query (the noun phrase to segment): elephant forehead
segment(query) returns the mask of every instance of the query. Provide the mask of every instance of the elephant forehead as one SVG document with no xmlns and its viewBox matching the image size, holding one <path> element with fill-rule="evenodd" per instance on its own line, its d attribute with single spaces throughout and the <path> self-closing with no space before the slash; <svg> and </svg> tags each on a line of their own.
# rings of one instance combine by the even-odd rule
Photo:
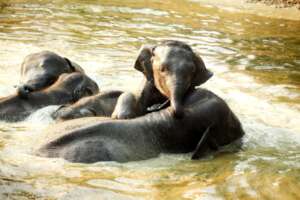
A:
<svg viewBox="0 0 300 200">
<path fill-rule="evenodd" d="M 160 46 L 156 47 L 154 51 L 155 57 L 159 59 L 161 61 L 159 62 L 164 62 L 168 61 L 170 53 L 171 53 L 171 49 L 173 48 L 166 46 Z"/>
<path fill-rule="evenodd" d="M 165 64 L 174 62 L 178 64 L 180 64 L 177 62 L 184 61 L 193 61 L 192 56 L 191 52 L 190 52 L 185 49 L 179 47 L 169 46 L 157 46 L 159 47 L 155 48 L 155 57 L 157 57 L 159 59 L 160 63 L 165 63 Z"/>
<path fill-rule="evenodd" d="M 29 68 L 29 70 L 27 70 L 25 75 L 23 76 L 25 77 L 21 77 L 21 81 L 24 82 L 25 82 L 36 79 L 40 78 L 44 78 L 43 77 L 45 73 L 43 69 L 41 68 L 36 69 L 34 68 Z"/>
</svg>

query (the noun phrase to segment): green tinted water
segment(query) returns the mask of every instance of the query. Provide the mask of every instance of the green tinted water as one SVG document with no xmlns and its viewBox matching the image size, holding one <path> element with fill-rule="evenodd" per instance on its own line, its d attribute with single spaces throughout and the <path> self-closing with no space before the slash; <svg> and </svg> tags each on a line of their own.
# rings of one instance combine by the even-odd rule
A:
<svg viewBox="0 0 300 200">
<path fill-rule="evenodd" d="M 221 153 L 213 157 L 197 161 L 190 161 L 190 155 L 163 155 L 151 160 L 121 164 L 110 162 L 102 162 L 91 165 L 72 164 L 60 159 L 41 158 L 31 155 L 32 151 L 36 146 L 36 139 L 45 127 L 50 123 L 49 113 L 52 108 L 40 110 L 23 123 L 0 123 L 0 199 L 232 199 L 299 199 L 300 183 L 300 56 L 300 22 L 264 17 L 203 5 L 195 1 L 90 1 L 27 1 L 17 0 L 0 3 L 0 96 L 14 92 L 14 85 L 18 84 L 20 63 L 27 54 L 46 49 L 57 52 L 81 64 L 90 76 L 97 81 L 101 88 L 110 88 L 133 89 L 137 86 L 142 76 L 131 67 L 141 44 L 154 43 L 163 39 L 175 39 L 187 42 L 202 56 L 207 66 L 216 75 L 203 86 L 212 90 L 226 100 L 241 120 L 247 133 L 244 140 L 244 151 L 236 153 Z"/>
</svg>

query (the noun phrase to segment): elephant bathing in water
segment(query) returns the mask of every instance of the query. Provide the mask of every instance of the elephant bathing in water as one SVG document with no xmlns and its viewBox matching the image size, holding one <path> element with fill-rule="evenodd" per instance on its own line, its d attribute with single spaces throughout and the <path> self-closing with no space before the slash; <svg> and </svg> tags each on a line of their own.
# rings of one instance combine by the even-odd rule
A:
<svg viewBox="0 0 300 200">
<path fill-rule="evenodd" d="M 172 117 L 172 108 L 170 107 L 132 119 L 122 120 L 112 120 L 108 118 L 96 120 L 92 118 L 93 123 L 77 125 L 75 119 L 73 125 L 74 129 L 62 131 L 60 130 L 58 136 L 55 136 L 48 140 L 37 150 L 36 154 L 41 156 L 50 157 L 60 157 L 72 162 L 76 162 L 91 163 L 99 161 L 114 161 L 123 162 L 146 159 L 154 157 L 161 153 L 182 153 L 193 152 L 192 157 L 194 159 L 200 158 L 210 151 L 215 151 L 220 147 L 231 143 L 241 138 L 245 134 L 238 119 L 223 100 L 210 91 L 199 88 L 188 93 L 183 101 L 184 117 L 180 119 Z M 51 132 L 55 133 L 55 128 L 51 128 Z M 73 121 L 68 121 L 69 126 Z"/>
<path fill-rule="evenodd" d="M 18 121 L 22 120 L 36 110 L 46 106 L 53 105 L 58 105 L 77 102 L 76 101 L 83 97 L 92 95 L 98 93 L 99 89 L 96 83 L 84 74 L 77 72 L 72 73 L 60 75 L 58 79 L 55 83 L 48 87 L 44 89 L 30 93 L 28 95 L 26 99 L 23 98 L 16 94 L 6 97 L 0 99 L 0 120 L 14 121 Z"/>
<path fill-rule="evenodd" d="M 79 72 L 84 73 L 84 70 L 77 64 L 73 62 L 66 58 L 60 56 L 52 52 L 48 51 L 40 51 L 42 52 L 31 54 L 26 56 L 21 66 L 21 86 L 18 87 L 17 92 L 21 98 L 27 99 L 29 93 L 43 89 L 49 86 L 55 82 L 61 74 L 66 73 Z"/>
<path fill-rule="evenodd" d="M 155 96 L 156 92 L 152 93 L 151 101 L 149 97 L 147 102 L 139 101 L 133 98 L 137 97 L 128 92 L 117 90 L 108 90 L 92 96 L 86 97 L 81 99 L 75 103 L 70 105 L 64 105 L 58 108 L 52 115 L 53 118 L 59 121 L 63 121 L 73 119 L 87 117 L 94 117 L 98 116 L 105 117 L 109 117 L 113 115 L 113 111 L 120 109 L 119 112 L 126 118 L 132 118 L 143 115 L 148 112 L 146 109 L 151 106 L 154 110 L 159 108 L 161 104 L 155 104 L 157 99 L 161 97 L 161 95 Z M 140 97 L 145 96 L 151 96 L 142 92 L 150 92 L 156 89 L 152 87 L 153 90 L 138 90 L 135 94 Z M 124 97 L 127 102 L 122 102 L 128 104 L 122 107 L 116 108 L 116 106 L 121 105 L 117 103 L 120 101 L 124 101 Z M 150 86 L 146 81 L 147 86 L 141 86 L 144 88 Z M 149 105 L 143 104 L 148 103 Z"/>
<path fill-rule="evenodd" d="M 184 114 L 182 104 L 184 98 L 187 93 L 195 89 L 195 87 L 204 83 L 212 77 L 213 73 L 208 70 L 200 57 L 193 51 L 189 45 L 179 41 L 166 40 L 157 45 L 147 45 L 142 47 L 138 56 L 135 62 L 134 68 L 143 73 L 147 82 L 139 95 L 124 93 L 120 98 L 112 117 L 120 119 L 127 118 L 131 118 L 129 110 L 136 110 L 129 107 L 135 105 L 142 105 L 139 110 L 141 110 L 140 115 L 146 114 L 146 108 L 154 104 L 163 104 L 168 100 L 171 105 L 172 116 L 176 118 L 182 118 Z M 134 117 L 135 112 L 132 112 Z"/>
</svg>

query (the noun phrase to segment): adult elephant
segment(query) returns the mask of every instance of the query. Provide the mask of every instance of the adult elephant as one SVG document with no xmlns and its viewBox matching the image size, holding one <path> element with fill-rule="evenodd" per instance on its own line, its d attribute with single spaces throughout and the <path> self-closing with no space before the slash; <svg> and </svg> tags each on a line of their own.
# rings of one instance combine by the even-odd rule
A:
<svg viewBox="0 0 300 200">
<path fill-rule="evenodd" d="M 245 134 L 238 119 L 223 100 L 211 92 L 203 89 L 197 89 L 187 94 L 183 102 L 185 117 L 181 119 L 177 119 L 172 116 L 172 108 L 170 107 L 157 112 L 153 112 L 138 118 L 123 120 L 100 119 L 98 123 L 96 118 L 90 119 L 95 123 L 89 123 L 89 126 L 82 125 L 76 126 L 76 120 L 73 124 L 74 129 L 62 131 L 62 125 L 57 125 L 60 129 L 59 134 L 50 139 L 37 150 L 37 155 L 49 157 L 60 157 L 72 162 L 76 162 L 91 163 L 99 161 L 114 161 L 123 162 L 146 159 L 157 156 L 160 153 L 182 153 L 193 152 L 192 158 L 196 159 L 201 157 L 210 151 L 215 151 L 220 147 L 231 143 L 241 138 Z M 55 127 L 52 127 L 50 131 L 55 133 Z M 68 127 L 73 122 L 68 120 Z"/>
<path fill-rule="evenodd" d="M 8 121 L 18 121 L 22 120 L 36 110 L 46 106 L 53 105 L 58 105 L 70 103 L 73 103 L 79 100 L 80 98 L 98 93 L 99 89 L 97 85 L 94 81 L 84 74 L 77 72 L 72 73 L 60 75 L 58 79 L 55 83 L 48 87 L 42 90 L 36 91 L 29 94 L 26 99 L 23 98 L 16 94 L 6 97 L 0 99 L 0 119 Z"/>
<path fill-rule="evenodd" d="M 120 98 L 120 103 L 117 104 L 116 109 L 113 114 L 113 118 L 129 118 L 121 112 L 124 110 L 131 110 L 126 107 L 137 104 L 142 105 L 142 110 L 146 111 L 145 106 L 150 106 L 154 103 L 163 103 L 162 96 L 170 100 L 172 116 L 176 118 L 182 118 L 184 114 L 182 103 L 185 96 L 188 92 L 194 90 L 196 86 L 203 84 L 213 75 L 206 67 L 202 59 L 194 52 L 190 46 L 183 42 L 170 40 L 166 40 L 157 45 L 147 45 L 142 47 L 134 66 L 136 69 L 144 74 L 147 81 L 144 88 L 140 94 L 147 94 L 145 95 L 135 95 L 125 94 L 124 99 Z M 139 103 L 130 103 L 133 101 L 137 102 Z"/>
<path fill-rule="evenodd" d="M 43 89 L 49 86 L 55 82 L 61 74 L 66 73 L 79 72 L 84 73 L 84 70 L 77 64 L 69 60 L 68 58 L 62 57 L 57 54 L 50 51 L 41 51 L 41 52 L 30 54 L 26 56 L 21 66 L 21 84 L 18 88 L 17 91 L 20 97 L 25 99 L 28 97 L 29 93 Z"/>
</svg>

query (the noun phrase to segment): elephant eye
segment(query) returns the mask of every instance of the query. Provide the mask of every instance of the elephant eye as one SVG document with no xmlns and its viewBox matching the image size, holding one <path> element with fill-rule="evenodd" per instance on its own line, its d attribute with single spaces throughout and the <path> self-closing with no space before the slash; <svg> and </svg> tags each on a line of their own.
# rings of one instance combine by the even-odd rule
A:
<svg viewBox="0 0 300 200">
<path fill-rule="evenodd" d="M 86 89 L 86 94 L 89 96 L 93 95 L 93 91 L 89 88 Z"/>
<path fill-rule="evenodd" d="M 159 70 L 162 72 L 164 72 L 168 69 L 167 65 L 161 65 Z"/>
</svg>

